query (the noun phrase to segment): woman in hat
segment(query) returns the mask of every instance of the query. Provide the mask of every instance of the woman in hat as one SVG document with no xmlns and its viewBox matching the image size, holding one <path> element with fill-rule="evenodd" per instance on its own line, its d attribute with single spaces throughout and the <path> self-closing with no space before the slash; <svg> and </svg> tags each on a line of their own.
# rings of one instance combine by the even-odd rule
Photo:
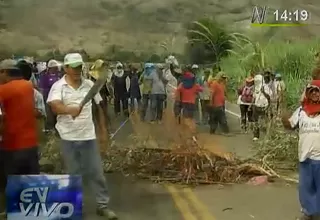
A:
<svg viewBox="0 0 320 220">
<path fill-rule="evenodd" d="M 272 95 L 272 91 L 269 86 L 265 81 L 265 79 L 269 79 L 263 76 L 263 72 L 255 75 L 254 80 L 254 88 L 253 99 L 254 99 L 252 107 L 253 113 L 254 128 L 253 129 L 253 141 L 257 141 L 260 137 L 261 125 L 262 121 L 266 119 L 267 115 L 267 111 L 271 104 L 271 100 L 270 98 Z"/>
<path fill-rule="evenodd" d="M 120 115 L 121 111 L 121 105 L 122 107 L 123 114 L 127 117 L 129 116 L 128 105 L 129 92 L 130 82 L 130 78 L 128 77 L 128 73 L 124 71 L 123 63 L 117 62 L 115 71 L 114 72 L 111 80 L 114 90 L 114 110 L 116 115 Z"/>
<path fill-rule="evenodd" d="M 313 80 L 310 85 L 306 88 L 304 101 L 301 107 L 298 108 L 291 116 L 285 112 L 282 114 L 282 120 L 284 127 L 291 130 L 295 129 L 299 130 L 299 171 L 299 198 L 302 210 L 302 215 L 298 220 L 311 220 L 320 214 L 320 146 L 319 142 L 320 136 L 320 80 Z"/>
<path fill-rule="evenodd" d="M 245 85 L 238 90 L 238 96 L 239 94 L 238 103 L 240 107 L 241 119 L 241 127 L 246 133 L 247 131 L 247 121 L 249 122 L 253 122 L 252 114 L 253 116 L 251 105 L 252 107 L 253 102 L 254 86 L 254 81 L 253 77 L 249 76 L 251 77 L 246 78 L 245 83 Z"/>
<path fill-rule="evenodd" d="M 54 60 L 49 60 L 47 64 L 47 68 L 45 72 L 44 73 L 40 75 L 39 82 L 39 88 L 44 98 L 44 100 L 47 100 L 49 92 L 53 84 L 59 80 L 60 78 L 59 68 L 60 64 L 58 61 Z M 51 110 L 51 109 L 46 102 L 46 112 L 47 116 L 45 122 L 45 127 L 44 131 L 47 132 L 53 130 L 55 126 L 56 122 L 56 116 Z"/>
</svg>

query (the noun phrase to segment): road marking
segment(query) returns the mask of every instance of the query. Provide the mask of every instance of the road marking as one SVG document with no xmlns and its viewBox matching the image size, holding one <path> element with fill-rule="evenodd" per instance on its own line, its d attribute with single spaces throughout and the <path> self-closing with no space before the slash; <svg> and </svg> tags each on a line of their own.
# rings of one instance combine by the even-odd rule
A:
<svg viewBox="0 0 320 220">
<path fill-rule="evenodd" d="M 199 200 L 199 199 L 192 190 L 193 189 L 188 188 L 184 188 L 183 191 L 186 195 L 189 202 L 190 201 L 195 208 L 198 212 L 200 216 L 201 216 L 203 220 L 216 220 L 209 211 L 207 206 Z"/>
<path fill-rule="evenodd" d="M 226 109 L 225 110 L 226 112 L 238 118 L 241 118 L 241 115 L 239 114 Z"/>
<path fill-rule="evenodd" d="M 168 185 L 164 185 L 165 187 L 171 195 L 177 208 L 178 208 L 184 219 L 185 220 L 198 220 L 194 214 L 192 213 L 190 208 L 189 207 L 187 202 L 180 196 L 178 191 L 174 186 Z M 210 220 L 209 218 L 208 220 Z"/>
</svg>

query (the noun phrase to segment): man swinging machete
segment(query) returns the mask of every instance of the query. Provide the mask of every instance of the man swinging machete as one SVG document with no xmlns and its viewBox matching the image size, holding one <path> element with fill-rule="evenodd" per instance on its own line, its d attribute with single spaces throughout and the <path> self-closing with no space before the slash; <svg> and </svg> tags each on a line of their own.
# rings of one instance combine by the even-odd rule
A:
<svg viewBox="0 0 320 220">
<path fill-rule="evenodd" d="M 99 91 L 105 83 L 107 79 L 106 74 L 101 74 L 95 83 L 82 77 L 82 71 L 83 61 L 82 56 L 78 53 L 70 53 L 65 56 L 64 61 L 64 69 L 66 74 L 52 86 L 48 96 L 47 102 L 57 116 L 57 121 L 56 128 L 62 140 L 62 144 L 61 149 L 64 162 L 69 173 L 74 174 L 81 175 L 88 180 L 89 185 L 95 194 L 97 211 L 98 215 L 104 216 L 108 219 L 117 219 L 116 213 L 109 209 L 109 195 L 107 190 L 106 181 L 103 172 L 101 159 L 96 138 L 96 134 L 92 114 L 92 100 L 99 105 L 102 100 Z M 105 141 L 108 136 L 105 124 L 105 120 L 102 108 L 98 106 L 99 128 L 101 134 L 101 138 Z"/>
</svg>

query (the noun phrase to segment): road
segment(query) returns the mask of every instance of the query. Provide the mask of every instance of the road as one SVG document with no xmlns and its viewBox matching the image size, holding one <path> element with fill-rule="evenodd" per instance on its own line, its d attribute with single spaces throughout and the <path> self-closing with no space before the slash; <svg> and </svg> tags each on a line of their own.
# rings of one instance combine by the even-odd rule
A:
<svg viewBox="0 0 320 220">
<path fill-rule="evenodd" d="M 254 186 L 246 184 L 230 185 L 214 185 L 198 186 L 195 188 L 190 188 L 177 185 L 157 184 L 147 181 L 138 180 L 123 176 L 120 174 L 108 174 L 107 176 L 111 198 L 110 207 L 115 210 L 121 220 L 186 220 L 248 220 L 252 219 L 267 220 L 286 220 L 295 219 L 299 214 L 299 204 L 297 198 L 297 186 L 280 182 L 259 186 Z M 228 114 L 228 120 L 231 130 L 235 135 L 231 137 L 213 136 L 205 133 L 207 129 L 202 126 L 201 130 L 202 135 L 206 136 L 208 142 L 218 143 L 220 149 L 227 151 L 234 152 L 241 157 L 249 157 L 250 153 L 251 136 L 240 134 L 239 129 L 239 120 L 236 116 L 237 114 Z M 129 121 L 115 136 L 116 147 L 120 147 L 132 144 L 129 135 L 137 128 Z M 94 213 L 94 202 L 91 202 L 91 198 L 87 196 L 85 208 L 85 215 L 84 219 L 99 220 L 104 218 L 97 217 Z M 121 118 L 116 119 L 113 125 L 115 127 L 120 124 L 125 119 Z M 233 112 L 237 113 L 237 107 L 231 105 L 226 107 Z M 154 141 L 164 141 L 155 136 Z M 148 126 L 155 126 L 159 131 L 159 125 L 145 125 Z M 146 128 L 150 131 L 150 127 Z"/>
</svg>

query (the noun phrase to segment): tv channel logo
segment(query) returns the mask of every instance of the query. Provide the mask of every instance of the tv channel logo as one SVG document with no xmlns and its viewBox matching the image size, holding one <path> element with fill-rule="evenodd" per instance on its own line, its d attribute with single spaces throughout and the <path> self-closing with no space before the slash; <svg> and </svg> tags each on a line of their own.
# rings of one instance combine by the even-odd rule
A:
<svg viewBox="0 0 320 220">
<path fill-rule="evenodd" d="M 7 220 L 56 220 L 60 219 L 77 220 L 82 220 L 82 203 L 83 199 L 82 188 L 82 180 L 81 176 L 75 175 L 9 175 L 6 191 L 7 205 Z"/>
</svg>

